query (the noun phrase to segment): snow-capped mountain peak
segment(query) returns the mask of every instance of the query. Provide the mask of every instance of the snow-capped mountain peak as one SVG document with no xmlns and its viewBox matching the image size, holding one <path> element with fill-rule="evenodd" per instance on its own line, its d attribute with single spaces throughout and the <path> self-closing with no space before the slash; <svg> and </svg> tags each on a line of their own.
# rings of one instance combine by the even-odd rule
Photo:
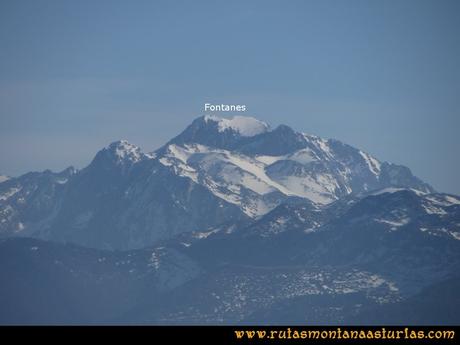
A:
<svg viewBox="0 0 460 345">
<path fill-rule="evenodd" d="M 126 140 L 119 140 L 112 143 L 100 151 L 98 153 L 95 158 L 95 161 L 99 161 L 100 159 L 107 160 L 113 163 L 118 166 L 129 166 L 140 161 L 148 158 L 152 158 L 150 155 L 143 153 L 141 149 L 137 146 L 130 143 Z"/>
<path fill-rule="evenodd" d="M 128 160 L 134 162 L 139 161 L 142 157 L 142 153 L 140 148 L 130 143 L 126 140 L 120 140 L 110 144 L 107 149 L 114 154 L 120 161 L 124 160 Z"/>
<path fill-rule="evenodd" d="M 141 161 L 154 158 L 153 154 L 146 154 L 137 146 L 130 143 L 126 140 L 118 140 L 105 147 L 96 154 L 89 166 L 84 169 L 86 172 L 91 171 L 95 171 L 99 173 L 120 175 L 118 174 L 126 175 L 133 165 Z"/>
<path fill-rule="evenodd" d="M 189 143 L 206 145 L 206 146 L 224 149 L 234 150 L 246 142 L 258 137 L 262 136 L 271 132 L 268 124 L 250 117 L 236 116 L 232 118 L 223 118 L 213 115 L 205 115 L 194 120 L 183 132 L 168 142 L 165 146 L 172 144 L 189 144 Z"/>
<path fill-rule="evenodd" d="M 285 125 L 280 125 L 271 131 L 269 125 L 255 119 L 237 116 L 231 119 L 222 118 L 212 115 L 207 115 L 197 119 L 184 131 L 157 152 L 157 156 L 161 164 L 168 167 L 176 175 L 190 179 L 204 187 L 217 197 L 240 207 L 244 213 L 252 217 L 258 217 L 266 213 L 287 199 L 294 197 L 306 198 L 317 204 L 328 204 L 348 194 L 366 192 L 387 187 L 398 187 L 402 186 L 426 192 L 433 192 L 432 188 L 413 176 L 407 168 L 379 161 L 368 153 L 333 139 L 326 139 L 296 131 Z"/>
<path fill-rule="evenodd" d="M 203 120 L 207 123 L 210 121 L 217 123 L 219 132 L 223 132 L 227 130 L 235 131 L 240 135 L 244 137 L 251 137 L 260 134 L 264 133 L 270 130 L 269 125 L 263 122 L 252 117 L 239 116 L 235 116 L 231 118 L 223 118 L 213 115 L 206 115 Z"/>
</svg>

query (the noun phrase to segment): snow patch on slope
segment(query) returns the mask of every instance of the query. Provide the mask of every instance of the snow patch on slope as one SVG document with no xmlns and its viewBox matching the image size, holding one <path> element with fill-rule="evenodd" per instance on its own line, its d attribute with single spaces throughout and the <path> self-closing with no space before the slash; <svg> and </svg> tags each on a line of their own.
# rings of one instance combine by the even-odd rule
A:
<svg viewBox="0 0 460 345">
<path fill-rule="evenodd" d="M 336 193 L 341 188 L 336 178 L 330 174 L 324 173 L 307 176 L 280 176 L 276 178 L 268 175 L 266 171 L 267 167 L 281 160 L 294 161 L 303 165 L 317 160 L 316 154 L 309 148 L 302 149 L 287 155 L 279 156 L 267 156 L 262 155 L 253 157 L 222 149 L 213 148 L 198 144 L 191 144 L 181 145 L 171 144 L 166 149 L 165 153 L 159 160 L 163 165 L 172 167 L 179 176 L 187 177 L 204 186 L 216 196 L 240 207 L 244 212 L 252 217 L 257 217 L 271 210 L 275 205 L 264 201 L 262 197 L 270 193 L 279 192 L 287 196 L 305 197 L 318 204 L 326 204 L 337 200 Z M 248 190 L 255 193 L 252 197 L 245 196 Z M 325 142 L 320 142 L 324 148 Z"/>
<path fill-rule="evenodd" d="M 406 188 L 388 187 L 371 193 L 371 195 L 375 196 L 387 193 L 391 193 L 390 194 L 405 190 L 407 190 Z"/>
<path fill-rule="evenodd" d="M 287 159 L 297 162 L 301 164 L 306 164 L 316 160 L 316 159 L 313 155 L 310 149 L 306 148 L 308 149 L 305 149 L 299 150 L 287 156 Z"/>
<path fill-rule="evenodd" d="M 311 143 L 312 144 L 320 151 L 324 154 L 324 158 L 328 159 L 329 160 L 333 160 L 334 158 L 334 154 L 329 145 L 328 141 L 319 137 L 312 135 L 302 133 L 303 136 L 306 141 Z"/>
<path fill-rule="evenodd" d="M 387 187 L 389 188 L 385 188 L 375 191 L 374 192 L 369 195 L 371 195 L 375 196 L 387 193 L 392 194 L 398 192 L 408 190 L 406 191 L 411 191 L 420 196 L 427 194 L 427 193 L 411 188 L 391 187 Z"/>
<path fill-rule="evenodd" d="M 460 198 L 448 195 L 438 195 L 432 194 L 434 195 L 427 196 L 426 199 L 431 202 L 437 205 L 446 207 L 454 205 L 460 205 Z"/>
<path fill-rule="evenodd" d="M 15 187 L 11 188 L 7 191 L 2 194 L 0 194 L 0 200 L 3 201 L 7 200 L 8 199 L 17 193 L 22 189 L 20 188 Z"/>
<path fill-rule="evenodd" d="M 316 203 L 323 204 L 327 204 L 337 199 L 332 196 L 336 187 L 338 187 L 335 179 L 328 175 L 320 175 L 315 179 L 309 176 L 302 177 L 292 176 L 283 177 L 277 181 L 289 190 L 294 191 L 296 196 L 304 197 Z"/>
<path fill-rule="evenodd" d="M 429 203 L 423 203 L 422 206 L 427 214 L 433 214 L 444 215 L 448 213 L 443 209 L 440 207 L 436 207 L 436 206 Z"/>
<path fill-rule="evenodd" d="M 409 223 L 410 219 L 408 218 L 402 218 L 398 220 L 380 219 L 373 219 L 377 222 L 387 224 L 391 226 L 392 226 L 391 230 L 395 230 L 396 227 L 400 227 L 405 225 Z"/>
<path fill-rule="evenodd" d="M 370 171 L 375 175 L 378 177 L 380 174 L 381 168 L 381 164 L 378 160 L 366 153 L 360 150 L 359 149 L 359 153 L 363 158 L 368 166 Z"/>
<path fill-rule="evenodd" d="M 263 155 L 262 155 L 255 156 L 255 159 L 262 163 L 266 165 L 270 165 L 280 160 L 286 159 L 285 158 L 285 156 L 271 156 Z"/>
<path fill-rule="evenodd" d="M 264 170 L 267 165 L 256 159 L 240 154 L 221 149 L 215 149 L 201 145 L 194 144 L 181 146 L 173 144 L 167 147 L 164 155 L 159 159 L 160 163 L 173 169 L 174 173 L 180 176 L 189 178 L 205 187 L 216 196 L 228 202 L 239 206 L 249 216 L 256 217 L 266 213 L 277 205 L 264 201 L 263 196 L 276 191 L 280 192 L 287 196 L 301 196 L 268 177 Z M 248 197 L 242 197 L 249 193 L 254 193 Z"/>
<path fill-rule="evenodd" d="M 237 166 L 241 169 L 256 177 L 260 181 L 271 187 L 278 189 L 281 192 L 286 195 L 297 195 L 295 192 L 291 191 L 280 184 L 272 180 L 266 175 L 265 170 L 265 166 L 257 163 L 256 161 L 249 158 L 245 156 L 231 154 L 230 152 L 227 152 L 226 157 L 228 161 Z"/>
<path fill-rule="evenodd" d="M 290 154 L 279 156 L 275 156 L 261 155 L 255 156 L 256 160 L 268 166 L 282 160 L 288 160 L 300 163 L 301 164 L 307 164 L 318 159 L 314 155 L 309 148 L 305 148 L 307 149 L 302 149 Z"/>
</svg>

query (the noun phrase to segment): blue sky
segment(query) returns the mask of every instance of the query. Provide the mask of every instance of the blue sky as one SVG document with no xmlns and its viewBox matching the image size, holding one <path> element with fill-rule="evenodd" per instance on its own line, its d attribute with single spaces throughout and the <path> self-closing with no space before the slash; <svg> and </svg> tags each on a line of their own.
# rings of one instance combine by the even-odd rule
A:
<svg viewBox="0 0 460 345">
<path fill-rule="evenodd" d="M 273 126 L 283 123 L 303 132 L 341 140 L 365 150 L 380 159 L 409 166 L 413 172 L 439 190 L 460 194 L 460 138 L 460 2 L 443 0 L 329 1 L 31 1 L 2 0 L 0 4 L 0 172 L 14 176 L 33 170 L 62 169 L 69 165 L 83 168 L 100 148 L 115 140 L 124 138 L 148 151 L 155 149 L 186 127 L 195 117 L 201 116 L 204 102 L 247 104 L 247 114 L 268 122 Z"/>
</svg>

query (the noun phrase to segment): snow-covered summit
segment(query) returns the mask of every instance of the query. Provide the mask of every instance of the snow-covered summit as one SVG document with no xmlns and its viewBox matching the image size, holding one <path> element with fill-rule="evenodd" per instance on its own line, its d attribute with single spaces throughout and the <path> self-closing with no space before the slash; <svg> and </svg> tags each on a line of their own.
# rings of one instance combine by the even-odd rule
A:
<svg viewBox="0 0 460 345">
<path fill-rule="evenodd" d="M 191 143 L 200 144 L 212 147 L 234 150 L 246 142 L 267 134 L 271 133 L 269 125 L 261 121 L 251 117 L 236 116 L 231 118 L 223 118 L 213 115 L 207 115 L 196 118 L 183 132 L 168 142 L 165 146 L 172 144 L 179 144 L 179 145 Z"/>
<path fill-rule="evenodd" d="M 129 160 L 135 162 L 139 161 L 143 156 L 142 152 L 140 148 L 130 143 L 126 140 L 120 140 L 110 144 L 107 148 L 107 150 L 115 155 L 118 159 L 123 160 Z"/>
<path fill-rule="evenodd" d="M 8 176 L 4 175 L 1 175 L 0 173 L 0 183 L 6 181 L 10 179 Z"/>
<path fill-rule="evenodd" d="M 206 115 L 203 120 L 207 123 L 210 121 L 218 123 L 218 131 L 223 132 L 229 129 L 234 131 L 245 137 L 251 137 L 259 134 L 264 133 L 270 130 L 270 128 L 268 124 L 252 117 L 239 116 L 235 116 L 231 118 L 223 118 L 213 115 Z"/>
<path fill-rule="evenodd" d="M 116 166 L 126 168 L 128 168 L 134 164 L 142 160 L 152 158 L 151 155 L 143 153 L 141 149 L 137 146 L 130 143 L 126 140 L 119 140 L 110 144 L 98 152 L 90 166 L 101 166 L 109 167 Z"/>
<path fill-rule="evenodd" d="M 182 133 L 156 152 L 161 164 L 171 169 L 176 175 L 188 178 L 206 188 L 217 197 L 240 207 L 247 216 L 257 217 L 269 211 L 285 199 L 294 198 L 305 198 L 317 204 L 328 204 L 348 194 L 366 193 L 390 187 L 412 188 L 421 192 L 433 192 L 432 188 L 412 175 L 408 168 L 380 161 L 366 152 L 333 139 L 324 139 L 316 136 L 298 132 L 286 125 L 280 125 L 272 129 L 265 123 L 254 118 L 237 116 L 230 119 L 207 115 L 196 119 Z"/>
</svg>

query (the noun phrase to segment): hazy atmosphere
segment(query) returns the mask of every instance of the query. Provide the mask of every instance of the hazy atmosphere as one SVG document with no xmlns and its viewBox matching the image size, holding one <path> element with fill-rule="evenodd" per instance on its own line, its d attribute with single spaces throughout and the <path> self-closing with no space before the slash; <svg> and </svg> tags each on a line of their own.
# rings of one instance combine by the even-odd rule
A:
<svg viewBox="0 0 460 345">
<path fill-rule="evenodd" d="M 380 159 L 409 166 L 412 172 L 441 191 L 460 194 L 459 170 L 460 86 L 460 3 L 456 1 L 202 1 L 198 3 L 187 1 L 0 1 L 0 174 L 15 176 L 34 170 L 60 170 L 70 165 L 81 168 L 88 164 L 98 150 L 115 140 L 126 139 L 148 151 L 152 151 L 180 132 L 195 118 L 203 114 L 204 103 L 246 104 L 247 110 L 244 115 L 253 116 L 274 126 L 283 123 L 303 132 L 338 139 L 367 151 Z"/>
</svg>

